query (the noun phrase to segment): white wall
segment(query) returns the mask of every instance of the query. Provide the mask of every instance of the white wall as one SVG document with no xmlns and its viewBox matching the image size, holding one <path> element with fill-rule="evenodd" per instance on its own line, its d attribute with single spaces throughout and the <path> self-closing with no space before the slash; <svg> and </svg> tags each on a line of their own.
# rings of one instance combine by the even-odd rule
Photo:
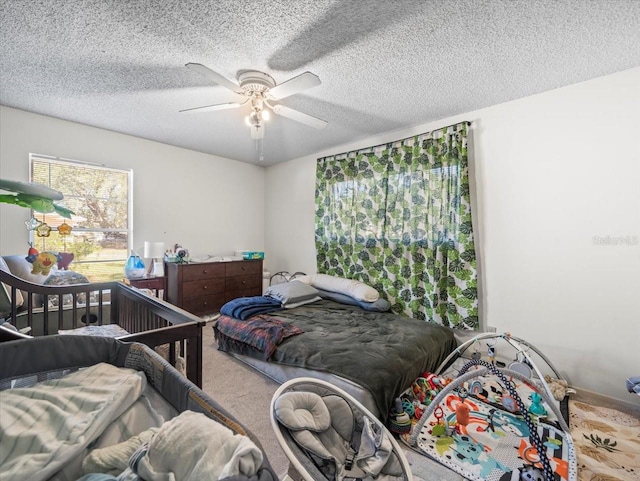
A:
<svg viewBox="0 0 640 481">
<path fill-rule="evenodd" d="M 640 140 L 640 67 L 635 69 L 405 130 L 389 133 L 267 168 L 266 178 L 265 237 L 269 270 L 315 272 L 314 221 L 315 166 L 317 157 L 403 138 L 464 120 L 472 121 L 472 190 L 475 202 L 474 224 L 481 282 L 481 322 L 529 341 L 545 353 L 575 386 L 634 403 L 638 398 L 627 393 L 623 383 L 628 376 L 640 374 Z"/>
<path fill-rule="evenodd" d="M 253 165 L 184 149 L 92 127 L 0 106 L 0 178 L 14 180 L 29 181 L 29 152 L 102 164 L 111 168 L 133 169 L 134 247 L 140 255 L 145 240 L 164 241 L 168 246 L 178 243 L 189 250 L 192 256 L 215 255 L 232 255 L 236 249 L 264 250 L 264 168 Z M 24 222 L 28 218 L 29 210 L 0 203 L 0 254 L 27 253 L 28 234 Z"/>
</svg>

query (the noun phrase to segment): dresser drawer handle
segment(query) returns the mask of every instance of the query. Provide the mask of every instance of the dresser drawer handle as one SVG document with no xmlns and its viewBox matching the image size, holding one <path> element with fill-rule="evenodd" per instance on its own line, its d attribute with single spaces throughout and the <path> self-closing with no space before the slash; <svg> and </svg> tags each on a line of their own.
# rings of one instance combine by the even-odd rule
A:
<svg viewBox="0 0 640 481">
<path fill-rule="evenodd" d="M 207 274 L 208 272 L 206 269 L 202 271 L 203 274 Z"/>
<path fill-rule="evenodd" d="M 242 270 L 246 270 L 246 266 L 242 266 Z"/>
<path fill-rule="evenodd" d="M 244 281 L 243 279 L 242 284 L 245 285 L 246 283 L 245 279 Z"/>
<path fill-rule="evenodd" d="M 206 285 L 204 285 L 203 288 L 205 290 L 209 287 Z"/>
<path fill-rule="evenodd" d="M 204 301 L 203 304 L 205 306 L 209 303 L 206 301 Z"/>
</svg>

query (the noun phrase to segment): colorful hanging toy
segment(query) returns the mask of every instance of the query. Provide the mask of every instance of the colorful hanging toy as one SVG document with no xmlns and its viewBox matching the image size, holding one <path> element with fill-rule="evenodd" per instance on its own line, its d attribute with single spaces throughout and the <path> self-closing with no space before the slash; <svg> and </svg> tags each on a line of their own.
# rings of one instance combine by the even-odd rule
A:
<svg viewBox="0 0 640 481">
<path fill-rule="evenodd" d="M 455 410 L 456 414 L 456 420 L 458 431 L 460 426 L 467 426 L 469 423 L 470 410 L 469 405 L 465 404 L 465 400 L 468 396 L 468 390 L 462 386 L 459 390 L 460 403 L 457 405 Z"/>
<path fill-rule="evenodd" d="M 58 263 L 58 269 L 61 270 L 68 270 L 70 264 L 74 259 L 74 253 L 62 252 L 61 251 L 58 255 L 59 260 Z"/>
<path fill-rule="evenodd" d="M 60 236 L 67 236 L 71 234 L 72 228 L 71 226 L 66 223 L 66 221 L 63 221 L 63 222 L 57 229 Z"/>
<path fill-rule="evenodd" d="M 58 268 L 61 270 L 68 270 L 69 264 L 73 261 L 74 257 L 74 253 L 64 252 L 60 252 L 59 257 Z M 63 247 L 66 252 L 66 237 L 71 235 L 72 227 L 65 222 L 67 221 L 63 221 L 63 222 L 57 229 L 58 233 L 63 239 Z"/>
<path fill-rule="evenodd" d="M 29 253 L 26 257 L 27 261 L 33 264 L 31 273 L 36 274 L 49 275 L 51 269 L 60 259 L 59 255 L 51 252 L 45 252 L 39 253 L 32 245 L 29 249 Z"/>
<path fill-rule="evenodd" d="M 488 348 L 488 352 L 487 353 L 491 364 L 495 364 L 496 352 L 495 345 L 491 345 L 487 344 Z"/>
<path fill-rule="evenodd" d="M 443 421 L 444 415 L 444 411 L 439 405 L 434 411 L 434 415 L 436 418 L 436 422 L 432 429 L 433 436 L 440 436 L 445 435 L 447 431 L 445 422 Z"/>
<path fill-rule="evenodd" d="M 49 237 L 52 229 L 49 225 L 43 222 L 44 223 L 40 223 L 36 228 L 35 231 L 38 237 Z"/>
<path fill-rule="evenodd" d="M 532 403 L 529 408 L 529 412 L 535 415 L 540 416 L 546 416 L 547 412 L 542 403 L 542 397 L 538 392 L 533 392 L 530 397 Z"/>
</svg>

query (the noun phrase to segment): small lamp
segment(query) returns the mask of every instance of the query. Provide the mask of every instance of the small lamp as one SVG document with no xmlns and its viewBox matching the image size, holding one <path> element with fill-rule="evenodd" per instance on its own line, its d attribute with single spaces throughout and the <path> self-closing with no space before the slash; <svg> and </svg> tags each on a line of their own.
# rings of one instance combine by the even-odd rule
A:
<svg viewBox="0 0 640 481">
<path fill-rule="evenodd" d="M 164 276 L 164 256 L 165 246 L 164 242 L 153 242 L 145 241 L 144 246 L 144 258 L 152 259 L 152 266 L 150 270 L 150 274 L 154 276 Z"/>
</svg>

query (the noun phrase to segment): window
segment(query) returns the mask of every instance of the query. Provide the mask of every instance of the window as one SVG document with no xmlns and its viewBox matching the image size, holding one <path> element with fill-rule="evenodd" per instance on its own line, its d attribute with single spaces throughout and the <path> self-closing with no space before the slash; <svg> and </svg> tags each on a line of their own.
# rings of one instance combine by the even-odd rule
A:
<svg viewBox="0 0 640 481">
<path fill-rule="evenodd" d="M 335 240 L 342 235 L 357 235 L 365 242 L 387 240 L 406 244 L 421 243 L 440 244 L 457 241 L 460 221 L 454 210 L 458 207 L 459 188 L 461 183 L 459 165 L 454 164 L 446 166 L 420 168 L 413 171 L 409 169 L 401 173 L 393 173 L 385 170 L 383 174 L 356 177 L 337 182 L 328 188 L 326 203 L 331 206 L 333 220 L 324 227 L 324 232 Z M 377 199 L 379 200 L 377 208 L 372 210 Z"/>
<path fill-rule="evenodd" d="M 75 213 L 69 220 L 55 213 L 42 214 L 33 211 L 33 217 L 39 221 L 47 224 L 51 229 L 49 236 L 38 236 L 42 229 L 31 231 L 31 241 L 34 247 L 40 251 L 65 252 L 75 254 L 70 269 L 83 274 L 94 282 L 122 279 L 130 244 L 131 223 L 130 206 L 131 198 L 132 172 L 128 170 L 118 170 L 96 165 L 30 154 L 30 178 L 32 182 L 46 185 L 61 192 L 65 197 L 60 203 Z M 64 235 L 65 229 L 59 228 L 65 224 L 71 228 L 69 235 Z"/>
</svg>

